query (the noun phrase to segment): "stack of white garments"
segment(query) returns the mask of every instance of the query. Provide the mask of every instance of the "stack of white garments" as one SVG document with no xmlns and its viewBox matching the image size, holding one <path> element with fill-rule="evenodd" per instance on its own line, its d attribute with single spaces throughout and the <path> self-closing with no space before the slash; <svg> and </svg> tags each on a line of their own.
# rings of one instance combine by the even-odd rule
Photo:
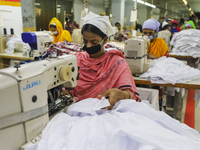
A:
<svg viewBox="0 0 200 150">
<path fill-rule="evenodd" d="M 179 83 L 184 83 L 188 81 L 194 80 L 200 78 L 200 70 L 196 69 L 184 64 L 185 63 L 181 61 L 174 58 L 166 57 L 164 56 L 160 58 L 153 60 L 153 61 L 150 65 L 150 67 L 147 72 L 141 75 L 140 77 L 145 78 L 151 81 L 151 83 L 167 84 L 168 83 L 174 84 Z"/>
<path fill-rule="evenodd" d="M 55 116 L 47 125 L 43 131 L 41 141 L 35 145 L 32 145 L 24 150 L 200 150 L 200 136 L 198 132 L 184 124 L 180 123 L 163 112 L 157 111 L 152 108 L 145 103 L 139 102 L 132 100 L 122 100 L 116 103 L 112 110 L 106 110 L 101 108 L 109 105 L 108 99 L 101 100 L 90 98 L 71 105 L 68 109 L 67 114 L 61 113 Z"/>
<path fill-rule="evenodd" d="M 184 30 L 173 35 L 173 37 L 170 43 L 173 47 L 172 52 L 170 54 L 185 56 L 191 56 L 195 58 L 200 57 L 200 30 L 191 29 L 189 30 Z"/>
</svg>

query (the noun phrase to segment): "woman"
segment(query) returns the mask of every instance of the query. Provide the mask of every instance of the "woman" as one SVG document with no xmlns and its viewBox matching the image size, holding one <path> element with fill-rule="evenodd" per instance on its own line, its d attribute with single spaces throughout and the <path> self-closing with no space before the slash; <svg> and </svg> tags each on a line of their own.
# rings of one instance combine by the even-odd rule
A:
<svg viewBox="0 0 200 150">
<path fill-rule="evenodd" d="M 175 19 L 173 22 L 172 20 L 172 28 L 175 28 L 179 33 L 181 30 L 178 25 L 178 23 Z M 173 34 L 173 33 L 172 32 L 172 34 Z"/>
<path fill-rule="evenodd" d="M 49 30 L 54 34 L 52 35 L 54 38 L 54 42 L 53 40 L 52 44 L 60 42 L 64 42 L 65 40 L 69 42 L 70 42 L 72 41 L 70 33 L 66 30 L 63 30 L 62 24 L 60 22 L 55 16 L 50 22 L 49 26 Z"/>
<path fill-rule="evenodd" d="M 184 26 L 184 30 L 191 29 L 196 29 L 195 25 L 193 21 L 188 21 Z"/>
<path fill-rule="evenodd" d="M 161 31 L 165 31 L 166 30 L 171 31 L 171 25 L 165 21 L 162 23 L 161 30 Z"/>
<path fill-rule="evenodd" d="M 117 101 L 124 99 L 132 99 L 136 100 L 139 99 L 134 81 L 128 65 L 125 60 L 124 55 L 119 51 L 114 49 L 106 52 L 103 45 L 107 43 L 108 37 L 114 34 L 114 30 L 109 20 L 108 16 L 101 16 L 91 12 L 84 18 L 82 32 L 84 44 L 83 50 L 85 51 L 78 54 L 77 58 L 79 70 L 79 78 L 77 86 L 70 91 L 71 93 L 77 101 L 80 101 L 87 98 L 96 98 L 96 97 L 100 98 L 104 96 L 109 97 L 110 104 L 111 106 L 107 109 L 111 109 Z"/>
<path fill-rule="evenodd" d="M 143 34 L 148 36 L 150 40 L 150 45 L 147 50 L 149 60 L 150 59 L 158 59 L 160 57 L 164 56 L 168 56 L 168 48 L 165 42 L 162 38 L 158 38 L 157 39 L 156 34 L 159 29 L 160 24 L 157 20 L 153 19 L 150 19 L 146 20 L 143 24 Z"/>
</svg>

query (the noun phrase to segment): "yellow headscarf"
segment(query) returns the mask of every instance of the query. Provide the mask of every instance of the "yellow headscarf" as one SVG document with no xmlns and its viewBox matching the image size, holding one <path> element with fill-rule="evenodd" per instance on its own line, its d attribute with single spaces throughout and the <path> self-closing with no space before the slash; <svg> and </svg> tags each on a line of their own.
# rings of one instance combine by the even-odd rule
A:
<svg viewBox="0 0 200 150">
<path fill-rule="evenodd" d="M 57 36 L 53 35 L 52 36 L 54 37 L 54 41 L 51 43 L 64 42 L 64 40 L 68 40 L 66 41 L 71 42 L 72 41 L 70 33 L 66 30 L 63 30 L 63 28 L 61 22 L 55 17 L 50 21 L 49 25 L 49 29 L 52 33 L 52 29 L 51 31 L 50 26 L 51 24 L 55 24 L 58 31 L 58 35 Z"/>
</svg>

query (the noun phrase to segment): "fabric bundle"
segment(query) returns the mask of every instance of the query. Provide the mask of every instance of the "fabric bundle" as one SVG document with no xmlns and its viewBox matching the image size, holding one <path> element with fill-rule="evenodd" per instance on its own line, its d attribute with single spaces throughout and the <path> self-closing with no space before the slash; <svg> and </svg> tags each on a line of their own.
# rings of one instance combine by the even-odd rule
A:
<svg viewBox="0 0 200 150">
<path fill-rule="evenodd" d="M 185 56 L 191 56 L 195 58 L 200 57 L 200 30 L 191 29 L 189 30 L 184 30 L 178 33 L 174 34 L 173 38 L 172 39 L 170 44 L 174 47 L 173 48 L 171 54 Z"/>
<path fill-rule="evenodd" d="M 55 54 L 59 53 L 58 54 L 58 56 L 60 56 L 66 54 L 70 54 L 77 55 L 80 51 L 81 53 L 81 46 L 82 48 L 81 44 L 79 44 L 71 42 L 57 42 L 59 43 L 52 44 L 49 48 L 46 53 Z M 104 47 L 106 51 L 114 49 L 116 49 L 122 52 L 123 52 L 123 49 L 112 44 L 106 43 L 104 46 Z M 44 56 L 46 55 L 45 53 Z"/>
<path fill-rule="evenodd" d="M 89 98 L 70 106 L 67 111 L 67 114 L 61 113 L 55 116 L 47 125 L 42 134 L 42 138 L 40 142 L 25 149 L 26 150 L 200 150 L 200 136 L 198 132 L 184 124 L 180 123 L 163 112 L 157 111 L 152 108 L 147 104 L 142 102 L 136 102 L 133 100 L 122 100 L 116 103 L 112 110 L 100 109 L 109 105 L 108 99 L 101 100 Z"/>
<path fill-rule="evenodd" d="M 164 56 L 156 60 L 152 60 L 154 61 L 149 65 L 151 66 L 146 73 L 143 74 L 139 77 L 145 78 L 149 80 L 153 83 L 167 84 L 168 83 L 174 84 L 179 83 L 184 83 L 188 81 L 194 80 L 200 78 L 200 70 L 196 69 L 184 64 L 185 63 L 181 61 L 174 58 L 170 58 L 170 57 L 167 58 Z"/>
</svg>

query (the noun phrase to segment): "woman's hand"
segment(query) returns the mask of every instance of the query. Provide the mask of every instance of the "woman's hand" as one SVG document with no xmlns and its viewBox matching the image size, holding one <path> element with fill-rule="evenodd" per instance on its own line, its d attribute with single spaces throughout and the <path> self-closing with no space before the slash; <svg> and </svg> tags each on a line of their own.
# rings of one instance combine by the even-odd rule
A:
<svg viewBox="0 0 200 150">
<path fill-rule="evenodd" d="M 115 88 L 111 88 L 113 89 L 110 89 L 99 95 L 97 96 L 100 98 L 105 96 L 105 97 L 109 96 L 109 98 L 110 106 L 105 109 L 110 110 L 111 110 L 117 101 L 124 99 L 129 96 L 126 96 L 130 94 L 126 91 L 123 91 L 119 89 Z"/>
</svg>

